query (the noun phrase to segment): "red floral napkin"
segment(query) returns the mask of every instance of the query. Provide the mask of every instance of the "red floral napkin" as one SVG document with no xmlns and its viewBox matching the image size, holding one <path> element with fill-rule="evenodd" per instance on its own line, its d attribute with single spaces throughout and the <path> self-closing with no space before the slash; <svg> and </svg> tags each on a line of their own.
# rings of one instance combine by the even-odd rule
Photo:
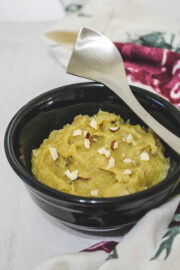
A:
<svg viewBox="0 0 180 270">
<path fill-rule="evenodd" d="M 178 107 L 180 107 L 180 53 L 170 51 L 166 49 L 148 47 L 140 45 L 127 43 L 122 43 L 116 42 L 115 44 L 121 54 L 124 61 L 127 75 L 132 83 L 139 83 L 139 84 L 151 87 L 153 90 L 173 104 Z"/>
</svg>

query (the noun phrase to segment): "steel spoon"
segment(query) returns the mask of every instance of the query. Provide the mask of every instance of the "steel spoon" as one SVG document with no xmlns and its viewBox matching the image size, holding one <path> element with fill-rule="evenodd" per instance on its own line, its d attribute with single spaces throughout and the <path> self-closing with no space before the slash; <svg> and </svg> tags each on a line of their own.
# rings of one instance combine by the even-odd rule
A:
<svg viewBox="0 0 180 270">
<path fill-rule="evenodd" d="M 176 152 L 180 155 L 180 139 L 157 121 L 143 108 L 134 95 L 129 87 L 122 58 L 119 52 L 112 42 L 106 37 L 100 33 L 94 30 L 87 27 L 82 27 L 78 35 L 76 43 L 73 51 L 67 69 L 67 73 L 82 77 L 103 83 L 105 85 L 118 95 L 148 126 L 154 130 L 154 132 Z"/>
</svg>

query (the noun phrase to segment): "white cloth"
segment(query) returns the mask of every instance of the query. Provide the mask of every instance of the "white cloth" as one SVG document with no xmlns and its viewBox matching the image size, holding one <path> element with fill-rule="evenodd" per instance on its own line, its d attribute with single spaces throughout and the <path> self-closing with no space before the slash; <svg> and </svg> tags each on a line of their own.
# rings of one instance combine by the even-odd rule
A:
<svg viewBox="0 0 180 270">
<path fill-rule="evenodd" d="M 135 226 L 130 232 L 126 234 L 120 243 L 118 244 L 113 252 L 116 255 L 111 254 L 109 255 L 105 251 L 83 252 L 66 255 L 61 255 L 51 259 L 35 268 L 34 270 L 171 270 L 180 270 L 180 264 L 179 252 L 180 248 L 180 226 L 177 227 L 178 232 L 174 238 L 171 232 L 169 239 L 168 237 L 163 239 L 167 239 L 167 248 L 171 247 L 169 255 L 165 260 L 165 248 L 157 258 L 152 260 L 163 240 L 162 238 L 168 230 L 172 230 L 168 226 L 173 218 L 175 211 L 180 200 L 180 195 L 176 196 L 176 197 L 160 207 L 152 210 L 145 215 Z M 176 218 L 180 221 L 180 214 L 176 214 Z M 107 256 L 111 256 L 113 258 L 107 260 Z M 172 246 L 169 245 L 173 237 Z"/>
<path fill-rule="evenodd" d="M 45 36 L 46 39 L 51 48 L 51 51 L 61 64 L 62 66 L 66 67 L 71 54 L 72 49 L 78 33 L 82 25 L 83 26 L 88 26 L 104 34 L 113 41 L 125 42 L 129 42 L 133 39 L 137 39 L 138 35 L 155 31 L 164 31 L 167 33 L 173 33 L 178 34 L 180 30 L 180 23 L 171 20 L 149 11 L 141 5 L 132 0 L 89 0 L 84 7 L 78 10 L 78 7 L 73 14 L 72 12 L 58 23 L 46 31 Z M 82 2 L 81 0 L 79 5 L 76 0 L 74 5 L 72 0 L 72 5 L 81 6 Z M 66 5 L 66 10 L 70 10 L 70 5 L 68 0 L 68 9 Z M 180 39 L 178 38 L 175 42 L 180 45 Z"/>
</svg>

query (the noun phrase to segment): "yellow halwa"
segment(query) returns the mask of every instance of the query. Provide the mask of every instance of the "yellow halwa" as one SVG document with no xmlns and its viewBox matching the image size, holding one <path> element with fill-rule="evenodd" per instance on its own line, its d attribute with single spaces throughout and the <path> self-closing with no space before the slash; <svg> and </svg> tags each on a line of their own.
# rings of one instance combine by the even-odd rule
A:
<svg viewBox="0 0 180 270">
<path fill-rule="evenodd" d="M 165 157 L 163 153 L 164 149 L 160 141 L 152 131 L 151 129 L 145 130 L 139 125 L 132 125 L 123 121 L 121 117 L 109 112 L 105 112 L 100 110 L 97 114 L 91 117 L 87 115 L 79 115 L 75 117 L 73 122 L 64 126 L 62 129 L 52 131 L 47 139 L 45 139 L 38 149 L 33 150 L 32 155 L 32 171 L 37 180 L 54 189 L 64 192 L 76 195 L 92 197 L 110 197 L 126 195 L 147 189 L 161 181 L 166 177 L 169 167 L 169 159 Z"/>
</svg>

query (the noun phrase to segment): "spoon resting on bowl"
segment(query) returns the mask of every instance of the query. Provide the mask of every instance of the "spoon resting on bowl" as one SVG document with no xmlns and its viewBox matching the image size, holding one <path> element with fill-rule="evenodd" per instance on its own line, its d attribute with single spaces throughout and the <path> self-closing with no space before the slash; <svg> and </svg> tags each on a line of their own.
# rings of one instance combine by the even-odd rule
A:
<svg viewBox="0 0 180 270">
<path fill-rule="evenodd" d="M 78 35 L 77 40 L 70 59 L 67 69 L 67 73 L 99 82 L 105 85 L 109 88 L 121 98 L 134 112 L 145 123 L 165 142 L 177 153 L 180 154 L 180 138 L 175 135 L 162 125 L 149 114 L 142 106 L 138 101 L 132 92 L 130 88 L 127 80 L 123 61 L 121 55 L 118 50 L 112 42 L 106 37 L 100 33 L 94 30 L 87 27 L 82 27 Z"/>
</svg>

